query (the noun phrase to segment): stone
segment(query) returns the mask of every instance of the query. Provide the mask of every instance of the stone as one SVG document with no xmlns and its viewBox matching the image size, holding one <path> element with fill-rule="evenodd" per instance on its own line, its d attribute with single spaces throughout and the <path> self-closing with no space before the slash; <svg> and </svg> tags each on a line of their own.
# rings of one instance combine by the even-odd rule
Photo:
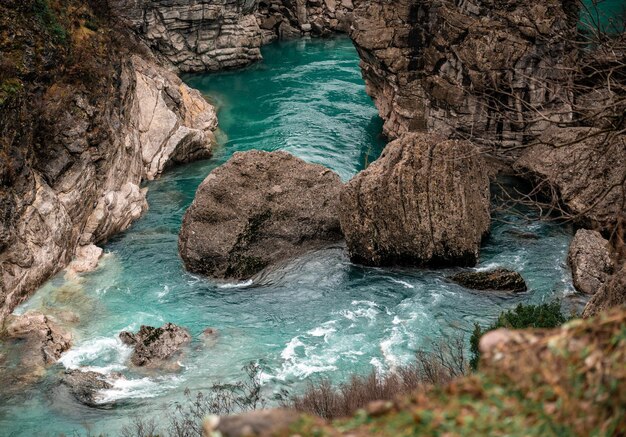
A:
<svg viewBox="0 0 626 437">
<path fill-rule="evenodd" d="M 68 265 L 67 270 L 72 274 L 88 272 L 95 270 L 98 266 L 98 262 L 103 253 L 103 249 L 93 244 L 89 244 L 84 246 L 79 246 L 76 250 L 76 254 L 74 260 Z"/>
<path fill-rule="evenodd" d="M 48 367 L 56 362 L 64 352 L 70 348 L 72 343 L 72 335 L 60 327 L 52 320 L 47 316 L 38 312 L 29 312 L 18 316 L 9 316 L 6 321 L 5 334 L 8 339 L 20 340 L 24 342 L 22 358 L 21 362 L 25 367 L 38 368 Z"/>
<path fill-rule="evenodd" d="M 10 162 L 11 167 L 21 168 L 13 179 L 0 189 L 0 203 L 9 198 L 10 224 L 0 226 L 1 241 L 0 258 L 0 323 L 14 308 L 47 279 L 68 265 L 76 255 L 68 273 L 73 274 L 94 269 L 101 250 L 96 246 L 118 232 L 125 230 L 147 210 L 146 189 L 140 187 L 142 181 L 158 177 L 168 166 L 210 156 L 215 140 L 213 133 L 217 128 L 217 117 L 214 109 L 199 92 L 191 89 L 172 73 L 154 63 L 154 59 L 144 59 L 136 55 L 122 57 L 117 52 L 114 59 L 101 59 L 104 71 L 119 62 L 118 69 L 113 69 L 105 79 L 107 88 L 89 91 L 81 87 L 55 84 L 41 102 L 41 116 L 40 125 L 48 126 L 46 147 L 28 151 L 32 144 L 14 145 L 9 149 L 23 151 L 42 161 L 50 159 L 47 155 L 69 151 L 70 163 L 54 169 L 54 174 L 47 174 L 50 168 L 26 161 Z M 7 120 L 3 118 L 0 123 L 8 138 L 22 138 L 13 132 L 25 132 L 29 124 L 22 120 Z"/>
<path fill-rule="evenodd" d="M 407 134 L 387 145 L 381 157 L 347 183 L 341 191 L 339 217 L 351 259 L 355 262 L 368 265 L 398 265 L 437 266 L 451 265 L 472 266 L 478 261 L 480 241 L 488 233 L 490 225 L 490 202 L 489 183 L 484 162 L 470 143 L 424 134 Z"/>
<path fill-rule="evenodd" d="M 626 306 L 626 263 L 623 263 L 619 269 L 611 276 L 607 280 L 597 293 L 595 293 L 586 305 L 583 312 L 583 318 L 593 317 L 614 307 L 622 306 Z"/>
<path fill-rule="evenodd" d="M 243 153 L 236 153 L 228 162 L 212 171 L 198 188 L 194 201 L 184 216 L 179 238 L 179 252 L 187 269 L 192 272 L 218 278 L 229 278 L 240 279 L 248 278 L 270 265 L 290 259 L 311 250 L 319 249 L 342 239 L 337 212 L 339 193 L 342 184 L 338 175 L 323 166 L 308 163 L 285 152 L 250 151 Z"/>
<path fill-rule="evenodd" d="M 567 44 L 554 36 L 554 29 L 558 29 L 566 40 L 575 41 L 577 20 L 572 20 L 562 1 L 552 0 L 539 4 L 529 1 L 465 1 L 461 2 L 448 0 L 415 2 L 411 0 L 384 1 L 354 0 L 354 13 L 350 33 L 362 61 L 362 70 L 368 92 L 374 99 L 384 123 L 384 132 L 393 139 L 405 132 L 427 131 L 448 137 L 467 138 L 477 143 L 496 144 L 503 148 L 511 144 L 519 145 L 531 129 L 540 127 L 542 118 L 536 115 L 537 108 L 548 113 L 562 113 L 567 119 L 569 97 L 564 89 L 552 89 L 551 93 L 537 92 L 537 84 L 567 79 L 565 71 L 576 62 L 576 43 Z M 520 95 L 528 108 L 519 108 Z M 508 94 L 501 90 L 515 90 Z"/>
<path fill-rule="evenodd" d="M 478 290 L 494 290 L 501 291 L 522 292 L 527 290 L 526 284 L 522 276 L 517 272 L 505 269 L 499 268 L 494 270 L 484 271 L 471 271 L 458 273 L 450 277 L 451 280 L 467 288 Z"/>
<path fill-rule="evenodd" d="M 123 343 L 129 345 L 134 345 L 134 349 L 131 359 L 132 364 L 139 366 L 155 367 L 164 365 L 166 361 L 179 354 L 182 348 L 191 341 L 191 336 L 187 330 L 171 323 L 168 323 L 158 328 L 142 325 L 137 333 L 133 334 L 126 331 L 121 332 L 119 336 Z"/>
<path fill-rule="evenodd" d="M 110 0 L 109 6 L 113 15 L 141 37 L 150 48 L 159 54 L 161 58 L 179 72 L 213 71 L 244 66 L 261 59 L 260 47 L 263 41 L 262 32 L 255 15 L 256 1 L 241 2 L 237 0 L 200 0 L 192 3 L 166 0 Z"/>
<path fill-rule="evenodd" d="M 96 407 L 101 406 L 97 397 L 99 391 L 109 389 L 113 387 L 106 379 L 105 375 L 92 371 L 70 370 L 65 372 L 61 379 L 61 383 L 66 386 L 78 402 L 91 407 Z"/>
<path fill-rule="evenodd" d="M 614 270 L 614 263 L 610 255 L 610 244 L 599 232 L 583 229 L 581 229 L 576 232 L 575 236 L 570 245 L 568 255 L 568 263 L 572 271 L 573 283 L 575 288 L 580 292 L 593 295 L 598 291 L 607 280 Z"/>
<path fill-rule="evenodd" d="M 291 435 L 290 428 L 300 419 L 300 415 L 296 412 L 291 410 L 273 409 L 274 410 L 258 410 L 236 415 L 219 417 L 214 415 L 206 418 L 203 424 L 204 436 L 220 435 L 226 437 L 272 436 L 275 435 Z"/>
<path fill-rule="evenodd" d="M 536 143 L 526 148 L 520 158 L 514 162 L 514 168 L 519 174 L 535 183 L 555 203 L 560 202 L 564 207 L 566 216 L 587 228 L 610 233 L 626 215 L 622 201 L 623 194 L 626 190 L 626 181 L 624 169 L 626 168 L 626 135 L 609 136 L 605 142 L 601 129 L 582 127 L 572 127 L 562 128 L 552 127 L 544 131 Z"/>
</svg>

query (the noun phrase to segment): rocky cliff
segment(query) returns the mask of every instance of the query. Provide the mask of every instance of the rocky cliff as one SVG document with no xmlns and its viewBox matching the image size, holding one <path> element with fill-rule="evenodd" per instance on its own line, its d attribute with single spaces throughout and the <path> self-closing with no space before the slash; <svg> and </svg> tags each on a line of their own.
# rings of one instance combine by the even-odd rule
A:
<svg viewBox="0 0 626 437">
<path fill-rule="evenodd" d="M 0 10 L 3 32 L 0 37 L 1 66 L 0 75 L 0 206 L 0 321 L 45 280 L 65 266 L 77 254 L 99 254 L 80 248 L 97 243 L 126 228 L 146 210 L 146 189 L 140 187 L 142 180 L 155 178 L 170 164 L 210 156 L 217 124 L 215 111 L 198 92 L 187 87 L 174 75 L 156 64 L 149 52 L 141 49 L 141 45 L 107 21 L 106 11 L 94 10 L 81 1 L 63 2 L 34 0 L 2 2 Z"/>
<path fill-rule="evenodd" d="M 353 7 L 352 0 L 138 0 L 108 0 L 113 15 L 131 29 L 166 63 L 179 72 L 214 71 L 244 66 L 261 59 L 260 47 L 278 38 L 283 39 L 297 38 L 304 35 L 327 36 L 334 32 L 348 32 L 351 23 Z"/>
<path fill-rule="evenodd" d="M 576 0 L 551 0 L 543 2 L 503 0 L 469 0 L 460 2 L 451 0 L 389 1 L 356 0 L 351 35 L 357 47 L 368 92 L 374 99 L 384 122 L 384 131 L 391 139 L 410 131 L 429 131 L 448 137 L 468 139 L 481 146 L 485 152 L 515 166 L 516 173 L 535 183 L 538 191 L 547 196 L 556 208 L 563 207 L 568 217 L 585 225 L 599 228 L 608 233 L 626 218 L 623 199 L 626 192 L 626 143 L 623 123 L 626 65 L 619 61 L 626 38 L 615 37 L 607 42 L 588 44 L 577 42 L 578 8 Z"/>
</svg>

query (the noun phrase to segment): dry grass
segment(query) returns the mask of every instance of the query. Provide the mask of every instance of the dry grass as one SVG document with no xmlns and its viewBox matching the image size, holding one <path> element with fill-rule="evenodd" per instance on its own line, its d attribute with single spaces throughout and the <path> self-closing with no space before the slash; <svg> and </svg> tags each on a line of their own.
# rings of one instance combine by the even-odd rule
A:
<svg viewBox="0 0 626 437">
<path fill-rule="evenodd" d="M 467 373 L 468 367 L 464 349 L 464 339 L 460 336 L 438 343 L 436 348 L 432 351 L 419 350 L 416 354 L 416 359 L 414 363 L 399 367 L 392 372 L 383 375 L 373 372 L 365 376 L 353 376 L 349 381 L 336 386 L 328 379 L 310 383 L 303 394 L 294 396 L 283 402 L 283 407 L 318 416 L 330 420 L 351 415 L 371 402 L 377 400 L 392 400 L 399 396 L 406 395 L 422 387 L 443 385 L 458 377 Z"/>
</svg>

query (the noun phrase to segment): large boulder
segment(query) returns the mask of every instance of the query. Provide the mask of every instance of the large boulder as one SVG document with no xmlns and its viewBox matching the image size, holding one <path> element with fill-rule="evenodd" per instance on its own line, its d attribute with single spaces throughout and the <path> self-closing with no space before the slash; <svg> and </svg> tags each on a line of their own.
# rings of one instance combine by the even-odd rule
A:
<svg viewBox="0 0 626 437">
<path fill-rule="evenodd" d="M 592 317 L 611 308 L 621 306 L 626 306 L 626 261 L 615 274 L 609 277 L 607 281 L 596 294 L 594 294 L 585 307 L 583 314 L 584 318 Z"/>
<path fill-rule="evenodd" d="M 352 261 L 368 265 L 455 265 L 470 266 L 477 262 L 481 239 L 488 233 L 490 225 L 490 203 L 489 182 L 484 162 L 470 142 L 443 139 L 435 135 L 419 134 L 406 134 L 386 147 L 381 157 L 349 182 L 341 191 L 340 222 Z"/>
<path fill-rule="evenodd" d="M 161 366 L 165 361 L 170 359 L 179 353 L 183 346 L 187 344 L 191 341 L 191 336 L 187 330 L 171 323 L 168 323 L 158 328 L 142 325 L 139 331 L 135 334 L 125 331 L 121 332 L 119 336 L 124 344 L 135 347 L 130 361 L 137 366 L 146 366 L 150 367 Z"/>
<path fill-rule="evenodd" d="M 342 239 L 337 213 L 339 192 L 342 185 L 339 176 L 325 167 L 307 163 L 285 152 L 271 152 L 252 151 L 243 153 L 236 153 L 227 163 L 211 172 L 199 187 L 194 201 L 185 214 L 179 238 L 179 251 L 186 267 L 190 271 L 218 278 L 248 278 L 273 263 L 291 258 L 309 250 L 319 248 Z"/>
<path fill-rule="evenodd" d="M 568 263 L 572 270 L 573 282 L 576 289 L 581 292 L 592 295 L 599 291 L 602 286 L 613 272 L 614 268 L 614 263 L 610 255 L 610 244 L 599 232 L 584 229 L 580 229 L 576 233 L 568 251 Z"/>
<path fill-rule="evenodd" d="M 478 290 L 494 290 L 501 291 L 522 292 L 527 290 L 526 284 L 522 276 L 517 272 L 505 269 L 499 268 L 494 270 L 484 271 L 475 271 L 461 272 L 454 275 L 449 279 L 467 288 Z"/>
</svg>

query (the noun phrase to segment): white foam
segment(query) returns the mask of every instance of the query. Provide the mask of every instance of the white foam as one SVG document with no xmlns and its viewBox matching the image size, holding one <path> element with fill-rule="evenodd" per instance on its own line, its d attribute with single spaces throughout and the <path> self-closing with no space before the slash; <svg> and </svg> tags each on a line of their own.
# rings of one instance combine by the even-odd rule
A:
<svg viewBox="0 0 626 437">
<path fill-rule="evenodd" d="M 413 289 L 415 288 L 414 285 L 402 280 L 398 280 L 393 278 L 388 278 L 393 282 L 402 285 L 406 288 L 409 289 Z"/>
<path fill-rule="evenodd" d="M 396 367 L 399 363 L 399 359 L 393 352 L 393 348 L 403 342 L 403 337 L 398 327 L 394 326 L 391 331 L 391 335 L 380 343 L 380 348 L 385 361 L 392 369 Z"/>
<path fill-rule="evenodd" d="M 169 294 L 170 290 L 168 285 L 165 285 L 163 290 L 157 293 L 158 298 L 162 298 Z"/>
<path fill-rule="evenodd" d="M 293 360 L 296 356 L 296 348 L 300 347 L 304 347 L 304 344 L 300 340 L 298 336 L 292 338 L 281 353 L 281 357 L 285 360 Z"/>
<path fill-rule="evenodd" d="M 222 284 L 218 285 L 218 288 L 224 289 L 239 288 L 244 288 L 249 286 L 253 284 L 253 280 L 251 279 L 246 281 L 238 283 L 230 283 Z"/>
<path fill-rule="evenodd" d="M 314 337 L 324 337 L 325 342 L 328 342 L 331 335 L 337 331 L 335 327 L 334 328 L 335 321 L 331 321 L 323 324 L 311 330 L 307 331 L 307 334 Z"/>
<path fill-rule="evenodd" d="M 106 374 L 107 373 L 125 368 L 124 364 L 128 359 L 132 353 L 132 349 L 121 342 L 118 338 L 103 337 L 99 337 L 85 342 L 77 346 L 72 348 L 63 354 L 59 360 L 62 365 L 68 369 L 75 369 L 87 367 L 91 370 Z M 109 363 L 102 366 L 94 365 L 98 361 Z"/>
<path fill-rule="evenodd" d="M 163 378 L 156 380 L 145 377 L 138 379 L 128 379 L 124 377 L 119 377 L 106 380 L 113 386 L 109 389 L 101 390 L 96 397 L 97 403 L 111 403 L 122 399 L 135 398 L 151 398 L 156 397 L 168 390 L 176 387 L 180 382 L 180 378 L 172 377 L 168 380 Z"/>
</svg>

